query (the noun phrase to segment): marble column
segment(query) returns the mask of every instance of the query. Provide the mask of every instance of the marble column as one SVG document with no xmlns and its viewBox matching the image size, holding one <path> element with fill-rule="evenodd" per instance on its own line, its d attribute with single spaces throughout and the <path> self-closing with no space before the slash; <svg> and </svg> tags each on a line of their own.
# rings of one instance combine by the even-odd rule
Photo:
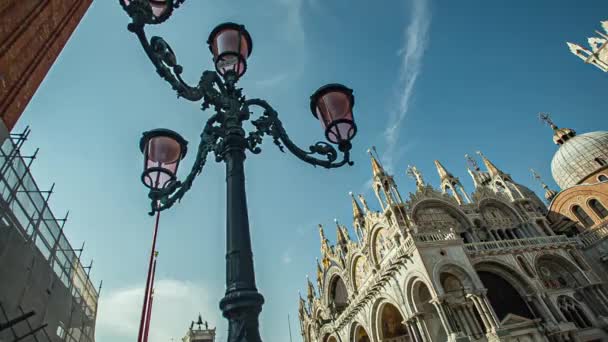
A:
<svg viewBox="0 0 608 342">
<path fill-rule="evenodd" d="M 475 315 L 475 311 L 474 304 L 470 303 L 466 304 L 466 309 L 470 316 L 473 323 L 474 329 L 476 334 L 483 334 L 484 330 L 477 319 L 477 315 Z"/>
<path fill-rule="evenodd" d="M 451 326 L 450 322 L 449 322 L 441 302 L 437 299 L 434 299 L 430 301 L 432 305 L 434 305 L 435 308 L 439 316 L 441 322 L 448 336 L 451 335 L 454 331 Z"/>
</svg>

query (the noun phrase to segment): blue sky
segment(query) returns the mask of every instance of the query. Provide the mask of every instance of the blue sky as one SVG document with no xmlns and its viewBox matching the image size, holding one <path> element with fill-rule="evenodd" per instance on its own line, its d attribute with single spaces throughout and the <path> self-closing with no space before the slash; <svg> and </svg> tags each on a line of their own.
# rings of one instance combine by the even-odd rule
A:
<svg viewBox="0 0 608 342">
<path fill-rule="evenodd" d="M 308 110 L 309 95 L 321 85 L 340 81 L 356 91 L 355 117 L 360 131 L 354 141 L 354 166 L 330 171 L 309 166 L 265 141 L 263 154 L 247 158 L 247 187 L 258 287 L 267 299 L 261 318 L 263 339 L 272 342 L 289 341 L 286 315 L 290 314 L 294 341 L 300 341 L 297 313 L 297 290 L 305 288 L 305 274 L 314 274 L 314 258 L 320 253 L 316 224 L 323 223 L 331 240 L 335 237 L 334 219 L 351 224 L 349 191 L 365 192 L 371 205 L 378 207 L 366 185 L 371 175 L 366 149 L 375 144 L 386 166 L 393 171 L 403 196 L 416 187 L 404 174 L 407 164 L 415 164 L 432 184 L 438 184 L 433 159 L 438 159 L 472 191 L 463 156 L 479 149 L 517 181 L 539 191 L 528 170 L 535 167 L 553 187 L 549 164 L 555 149 L 549 128 L 541 126 L 536 116 L 539 111 L 551 112 L 556 123 L 583 132 L 606 129 L 606 74 L 570 55 L 565 41 L 584 43 L 608 16 L 606 1 L 462 1 L 398 0 L 381 2 L 336 0 L 189 1 L 162 25 L 149 28 L 149 33 L 163 36 L 174 47 L 186 79 L 195 83 L 203 70 L 213 68 L 205 41 L 210 31 L 220 22 L 233 21 L 246 25 L 255 43 L 248 70 L 241 82 L 247 96 L 267 99 L 278 111 L 292 139 L 304 147 L 323 138 L 321 127 Z M 131 342 L 136 335 L 153 220 L 146 214 L 149 204 L 140 176 L 143 161 L 137 145 L 142 131 L 159 127 L 175 129 L 195 146 L 208 113 L 199 111 L 199 105 L 178 98 L 157 75 L 134 36 L 126 30 L 128 18 L 116 1 L 99 0 L 94 3 L 22 116 L 16 131 L 29 124 L 33 131 L 27 149 L 42 148 L 33 171 L 42 189 L 57 182 L 51 205 L 58 216 L 70 209 L 66 233 L 75 246 L 86 240 L 85 262 L 95 259 L 92 277 L 104 281 L 97 330 L 97 341 Z M 161 216 L 157 289 L 150 341 L 158 342 L 181 338 L 198 312 L 218 328 L 219 341 L 227 338 L 217 303 L 224 291 L 224 257 L 225 191 L 223 166 L 210 162 L 182 202 Z M 194 160 L 192 152 L 183 162 L 181 178 Z"/>
</svg>

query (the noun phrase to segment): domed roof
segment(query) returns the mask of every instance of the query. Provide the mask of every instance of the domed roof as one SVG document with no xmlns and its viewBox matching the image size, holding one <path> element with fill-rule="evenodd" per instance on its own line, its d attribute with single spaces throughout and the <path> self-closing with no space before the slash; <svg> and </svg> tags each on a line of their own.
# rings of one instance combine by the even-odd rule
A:
<svg viewBox="0 0 608 342">
<path fill-rule="evenodd" d="M 593 172 L 605 167 L 605 162 L 608 161 L 608 131 L 597 131 L 573 136 L 562 143 L 553 158 L 551 164 L 551 169 L 553 177 L 560 188 L 565 189 L 577 184 Z"/>
</svg>

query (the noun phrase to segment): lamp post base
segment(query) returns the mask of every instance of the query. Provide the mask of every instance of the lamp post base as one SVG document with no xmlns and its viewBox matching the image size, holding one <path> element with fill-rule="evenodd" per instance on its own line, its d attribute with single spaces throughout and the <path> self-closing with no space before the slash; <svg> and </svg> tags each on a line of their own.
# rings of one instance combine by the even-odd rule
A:
<svg viewBox="0 0 608 342">
<path fill-rule="evenodd" d="M 259 332 L 259 323 L 258 318 L 261 311 L 264 300 L 263 296 L 255 290 L 238 290 L 227 293 L 221 301 L 219 305 L 224 317 L 228 319 L 229 323 L 228 332 L 228 342 L 262 342 Z"/>
</svg>

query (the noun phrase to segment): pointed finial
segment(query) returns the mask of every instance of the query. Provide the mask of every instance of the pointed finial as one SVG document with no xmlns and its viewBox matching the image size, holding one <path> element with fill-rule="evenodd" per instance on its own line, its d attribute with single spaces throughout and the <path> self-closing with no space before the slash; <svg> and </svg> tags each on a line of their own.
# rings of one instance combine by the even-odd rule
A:
<svg viewBox="0 0 608 342">
<path fill-rule="evenodd" d="M 479 172 L 480 170 L 479 166 L 476 160 L 468 154 L 465 154 L 465 158 L 469 167 L 475 171 Z"/>
<path fill-rule="evenodd" d="M 534 178 L 540 183 L 542 187 L 545 191 L 545 196 L 546 200 L 550 203 L 557 194 L 557 192 L 553 190 L 544 182 L 542 178 L 534 169 L 530 169 L 531 172 Z"/>
<path fill-rule="evenodd" d="M 476 151 L 476 152 L 482 159 L 490 175 L 493 176 L 503 175 L 504 174 L 480 151 Z"/>
<path fill-rule="evenodd" d="M 374 176 L 377 176 L 383 174 L 384 172 L 382 165 L 380 164 L 377 152 L 375 146 L 372 146 L 372 148 L 367 150 L 368 154 L 370 155 L 372 166 L 372 171 Z M 371 152 L 373 151 L 374 153 Z M 374 155 L 375 152 L 375 157 Z"/>
<path fill-rule="evenodd" d="M 364 208 L 365 212 L 369 212 L 370 210 L 366 201 L 363 195 L 362 194 L 358 194 L 359 201 L 360 201 Z"/>
<path fill-rule="evenodd" d="M 601 24 L 602 27 L 607 34 L 608 34 L 608 21 L 602 21 Z"/>
<path fill-rule="evenodd" d="M 325 236 L 323 226 L 320 224 L 318 224 L 318 227 L 321 241 L 323 242 L 323 241 L 327 240 Z"/>
<path fill-rule="evenodd" d="M 542 112 L 538 114 L 539 119 L 543 122 L 549 126 L 554 130 L 557 130 L 558 128 L 555 124 L 550 117 L 551 116 L 547 113 L 542 113 Z"/>
<path fill-rule="evenodd" d="M 354 196 L 353 192 L 349 192 L 351 199 L 353 211 L 353 218 L 358 219 L 356 218 L 360 218 L 363 216 L 362 211 L 359 205 Z"/>
<path fill-rule="evenodd" d="M 311 302 L 314 297 L 315 292 L 314 290 L 314 286 L 310 280 L 308 275 L 306 275 L 307 284 L 308 288 L 306 289 L 308 290 L 307 297 Z"/>
<path fill-rule="evenodd" d="M 543 113 L 539 113 L 539 119 L 544 122 L 552 128 L 554 133 L 553 136 L 553 140 L 555 144 L 560 145 L 564 144 L 568 140 L 576 135 L 576 133 L 573 129 L 567 128 L 559 128 L 550 118 L 549 114 Z"/>
<path fill-rule="evenodd" d="M 446 178 L 450 177 L 452 176 L 438 160 L 435 160 L 434 162 L 441 180 L 442 181 Z"/>
</svg>

